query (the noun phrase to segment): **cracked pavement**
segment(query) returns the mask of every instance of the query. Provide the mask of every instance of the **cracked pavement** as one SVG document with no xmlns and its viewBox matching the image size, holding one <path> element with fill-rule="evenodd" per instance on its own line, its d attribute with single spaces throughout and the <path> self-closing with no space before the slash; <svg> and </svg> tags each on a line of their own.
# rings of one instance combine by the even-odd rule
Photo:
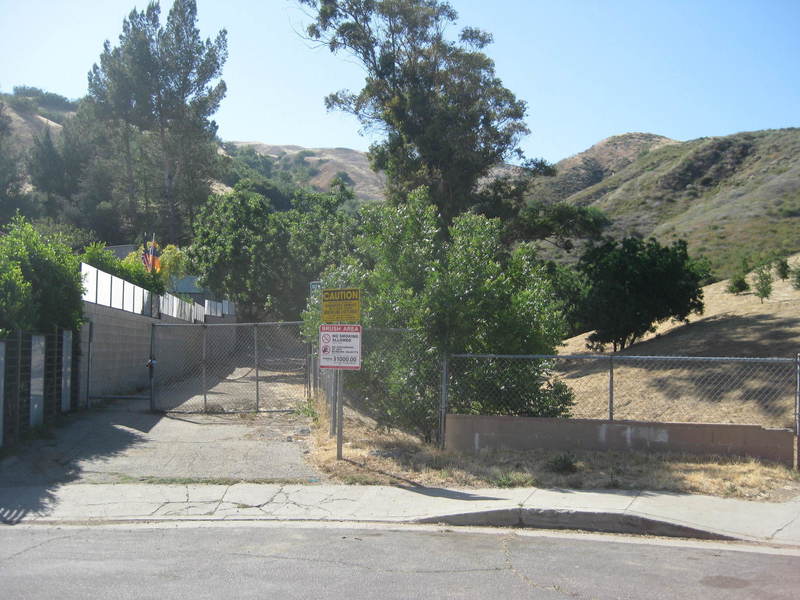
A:
<svg viewBox="0 0 800 600">
<path fill-rule="evenodd" d="M 413 523 L 566 529 L 717 539 L 734 539 L 800 546 L 800 501 L 779 504 L 666 493 L 623 491 L 548 490 L 533 488 L 465 490 L 413 487 L 243 483 L 229 484 L 71 484 L 53 488 L 46 502 L 30 510 L 28 498 L 40 495 L 39 488 L 0 487 L 0 520 L 9 523 L 61 524 L 78 522 L 221 521 L 293 521 Z"/>
</svg>

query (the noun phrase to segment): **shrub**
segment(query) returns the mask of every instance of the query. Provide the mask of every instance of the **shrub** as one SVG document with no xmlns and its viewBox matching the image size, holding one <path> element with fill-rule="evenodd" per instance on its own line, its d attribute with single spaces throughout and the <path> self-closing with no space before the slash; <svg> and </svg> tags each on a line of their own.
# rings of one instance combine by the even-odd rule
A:
<svg viewBox="0 0 800 600">
<path fill-rule="evenodd" d="M 574 473 L 578 471 L 578 467 L 576 458 L 572 453 L 566 452 L 554 456 L 547 461 L 546 466 L 547 470 L 555 473 L 566 474 Z"/>
<path fill-rule="evenodd" d="M 726 290 L 729 293 L 737 295 L 744 292 L 749 290 L 750 286 L 747 281 L 744 274 L 738 273 L 731 278 L 727 287 Z"/>
<path fill-rule="evenodd" d="M 59 243 L 49 243 L 23 218 L 18 216 L 13 219 L 6 233 L 0 239 L 0 329 L 22 328 L 42 332 L 50 331 L 55 327 L 73 330 L 78 329 L 82 322 L 82 297 L 83 289 L 78 261 L 69 248 Z"/>
</svg>

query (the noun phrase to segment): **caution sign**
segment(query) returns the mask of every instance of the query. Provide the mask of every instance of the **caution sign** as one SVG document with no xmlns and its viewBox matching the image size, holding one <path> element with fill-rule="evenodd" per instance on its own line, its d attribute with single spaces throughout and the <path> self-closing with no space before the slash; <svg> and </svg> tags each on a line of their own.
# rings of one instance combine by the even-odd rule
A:
<svg viewBox="0 0 800 600">
<path fill-rule="evenodd" d="M 334 323 L 338 322 L 351 323 L 358 323 L 360 320 L 360 289 L 354 288 L 345 288 L 341 289 L 322 289 L 322 323 Z"/>
<path fill-rule="evenodd" d="M 361 362 L 361 337 L 362 329 L 361 325 L 343 325 L 321 324 L 319 332 L 319 367 L 325 369 L 360 370 Z"/>
</svg>

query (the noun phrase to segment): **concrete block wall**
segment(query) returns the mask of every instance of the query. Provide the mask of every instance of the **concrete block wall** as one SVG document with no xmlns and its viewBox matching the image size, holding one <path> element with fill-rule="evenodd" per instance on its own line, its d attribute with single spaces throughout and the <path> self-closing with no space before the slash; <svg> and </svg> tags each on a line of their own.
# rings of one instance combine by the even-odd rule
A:
<svg viewBox="0 0 800 600">
<path fill-rule="evenodd" d="M 504 416 L 485 416 L 448 414 L 446 420 L 445 447 L 450 450 L 473 453 L 489 450 L 526 450 L 530 449 L 575 450 L 626 450 L 689 453 L 693 454 L 753 457 L 782 463 L 788 466 L 795 466 L 795 436 L 791 430 L 769 429 L 755 425 L 674 423 L 543 418 Z"/>
<path fill-rule="evenodd" d="M 127 395 L 138 395 L 147 396 L 149 392 L 149 373 L 146 365 L 150 357 L 151 328 L 153 324 L 176 324 L 180 326 L 159 328 L 156 351 L 158 373 L 169 373 L 177 378 L 197 368 L 202 359 L 201 346 L 191 342 L 200 338 L 200 328 L 186 326 L 186 321 L 163 315 L 160 320 L 84 301 L 84 314 L 88 322 L 81 332 L 81 375 L 80 406 L 88 406 L 88 397 Z M 208 323 L 235 323 L 235 316 L 208 318 Z"/>
<path fill-rule="evenodd" d="M 81 363 L 82 383 L 81 398 L 85 401 L 87 394 L 92 397 L 111 395 L 130 395 L 143 394 L 149 386 L 149 374 L 146 365 L 150 355 L 150 334 L 151 324 L 160 320 L 91 303 L 84 302 L 84 314 L 87 322 L 81 333 Z"/>
</svg>

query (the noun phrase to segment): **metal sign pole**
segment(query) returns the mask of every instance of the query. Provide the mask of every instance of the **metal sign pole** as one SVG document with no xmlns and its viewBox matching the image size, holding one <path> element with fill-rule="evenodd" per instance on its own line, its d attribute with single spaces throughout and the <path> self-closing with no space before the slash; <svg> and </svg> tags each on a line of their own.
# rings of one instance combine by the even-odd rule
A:
<svg viewBox="0 0 800 600">
<path fill-rule="evenodd" d="M 342 460 L 343 434 L 344 425 L 343 412 L 342 376 L 341 370 L 337 370 L 337 387 L 336 396 L 337 428 L 337 460 Z"/>
<path fill-rule="evenodd" d="M 338 371 L 334 370 L 333 373 L 333 385 L 326 385 L 330 394 L 327 398 L 330 421 L 329 437 L 334 437 L 336 430 L 336 395 L 338 375 Z M 326 378 L 330 380 L 330 377 Z"/>
</svg>

